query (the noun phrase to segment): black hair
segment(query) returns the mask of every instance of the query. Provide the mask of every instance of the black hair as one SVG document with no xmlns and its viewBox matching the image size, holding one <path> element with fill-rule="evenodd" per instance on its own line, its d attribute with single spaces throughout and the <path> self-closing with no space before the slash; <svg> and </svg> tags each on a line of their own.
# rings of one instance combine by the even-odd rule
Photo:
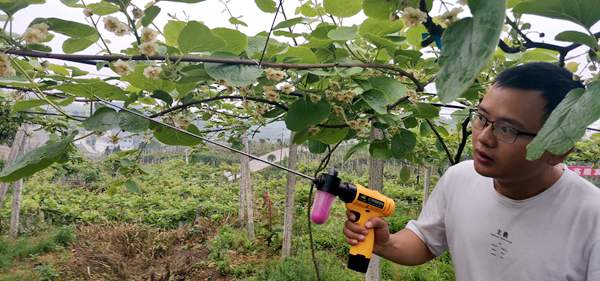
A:
<svg viewBox="0 0 600 281">
<path fill-rule="evenodd" d="M 544 109 L 546 119 L 550 114 L 572 89 L 579 88 L 585 88 L 584 84 L 579 81 L 575 81 L 571 72 L 555 64 L 544 62 L 533 62 L 524 64 L 504 70 L 495 78 L 494 86 L 518 89 L 540 91 L 543 97 L 546 101 L 546 105 Z"/>
</svg>

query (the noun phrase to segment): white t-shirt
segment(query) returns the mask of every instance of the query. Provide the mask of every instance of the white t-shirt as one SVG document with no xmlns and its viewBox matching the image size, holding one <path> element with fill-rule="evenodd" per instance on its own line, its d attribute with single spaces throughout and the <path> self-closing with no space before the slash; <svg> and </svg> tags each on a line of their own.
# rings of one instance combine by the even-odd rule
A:
<svg viewBox="0 0 600 281">
<path fill-rule="evenodd" d="M 456 279 L 462 281 L 552 281 L 557 280 L 580 281 L 600 281 L 600 190 L 589 182 L 567 169 L 553 186 L 536 196 L 523 200 L 512 200 L 498 193 L 493 186 L 493 179 L 479 175 L 474 169 L 473 161 L 465 161 L 450 168 L 442 177 L 424 207 L 418 219 L 410 221 L 406 227 L 422 239 L 434 255 L 439 255 L 449 249 L 454 264 Z"/>
</svg>

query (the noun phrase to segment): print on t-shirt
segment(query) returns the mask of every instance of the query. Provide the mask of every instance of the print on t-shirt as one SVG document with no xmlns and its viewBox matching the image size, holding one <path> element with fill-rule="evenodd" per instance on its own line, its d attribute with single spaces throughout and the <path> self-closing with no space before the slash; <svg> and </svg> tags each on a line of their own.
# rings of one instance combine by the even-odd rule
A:
<svg viewBox="0 0 600 281">
<path fill-rule="evenodd" d="M 490 233 L 491 237 L 490 238 L 491 241 L 489 254 L 499 259 L 504 259 L 508 253 L 509 248 L 512 243 L 509 239 L 509 233 L 501 229 L 497 229 L 496 233 Z"/>
</svg>

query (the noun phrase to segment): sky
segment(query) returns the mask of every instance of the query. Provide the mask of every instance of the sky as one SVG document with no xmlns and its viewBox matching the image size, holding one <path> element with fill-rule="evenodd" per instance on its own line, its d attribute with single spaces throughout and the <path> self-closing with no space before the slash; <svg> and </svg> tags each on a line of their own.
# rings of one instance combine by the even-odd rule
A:
<svg viewBox="0 0 600 281">
<path fill-rule="evenodd" d="M 204 22 L 210 28 L 222 27 L 235 28 L 229 21 L 230 15 L 225 8 L 228 7 L 232 15 L 247 23 L 248 27 L 240 26 L 240 31 L 248 35 L 252 35 L 262 31 L 268 30 L 272 23 L 274 14 L 267 14 L 258 9 L 253 0 L 231 0 L 227 1 L 215 0 L 208 0 L 199 3 L 191 4 L 161 1 L 156 5 L 161 8 L 161 12 L 155 20 L 155 24 L 161 29 L 167 22 L 173 16 L 181 20 L 196 20 Z M 86 18 L 83 14 L 82 9 L 65 7 L 59 0 L 46 0 L 46 4 L 30 6 L 16 13 L 13 25 L 13 32 L 22 33 L 33 19 L 40 17 L 53 17 L 80 22 L 85 22 Z M 585 31 L 582 27 L 567 21 L 558 20 L 526 15 L 523 20 L 532 24 L 531 31 L 543 31 L 546 35 L 542 39 L 535 33 L 528 34 L 533 41 L 545 42 L 565 46 L 568 42 L 560 42 L 553 40 L 556 34 L 566 30 Z M 110 42 L 108 45 L 113 52 L 126 48 L 134 39 L 132 34 L 122 37 L 118 37 L 108 32 L 102 32 Z M 295 7 L 306 1 L 292 0 L 286 0 L 283 6 L 288 19 L 295 17 Z M 80 65 L 78 66 L 101 78 L 116 75 L 109 69 L 105 68 L 97 72 L 94 66 Z M 67 38 L 59 34 L 55 34 L 55 38 L 49 43 L 54 52 L 62 52 L 61 44 Z M 591 75 L 585 66 L 585 56 L 580 56 L 573 60 L 580 63 L 578 74 L 585 78 Z M 344 24 L 359 24 L 366 18 L 362 13 L 344 20 Z M 571 52 L 568 57 L 585 53 L 588 47 L 579 47 Z M 100 46 L 93 46 L 80 53 L 95 54 L 100 50 Z M 432 15 L 442 14 L 446 9 L 437 5 L 432 10 Z M 134 0 L 131 2 L 142 9 L 149 1 Z M 600 22 L 592 27 L 592 32 L 600 32 Z M 590 127 L 600 128 L 600 119 Z M 113 15 L 125 22 L 125 17 L 120 14 Z M 99 0 L 86 0 L 87 5 Z M 468 11 L 461 13 L 461 17 L 469 15 Z M 276 22 L 283 21 L 283 17 L 279 15 Z M 103 31 L 103 24 L 101 20 L 99 24 L 101 31 Z M 280 41 L 286 41 L 287 38 L 276 38 Z M 435 87 L 428 87 L 427 90 L 431 91 Z M 445 1 L 451 5 L 454 1 Z M 64 62 L 54 62 L 62 64 Z"/>
</svg>

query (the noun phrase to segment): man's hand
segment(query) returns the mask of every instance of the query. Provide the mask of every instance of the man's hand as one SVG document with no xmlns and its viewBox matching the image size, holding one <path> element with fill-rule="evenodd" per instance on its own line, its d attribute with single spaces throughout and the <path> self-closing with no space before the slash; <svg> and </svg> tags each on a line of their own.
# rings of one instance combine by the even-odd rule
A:
<svg viewBox="0 0 600 281">
<path fill-rule="evenodd" d="M 353 246 L 364 240 L 365 236 L 369 230 L 366 229 L 374 229 L 374 243 L 375 249 L 378 245 L 382 245 L 388 242 L 390 238 L 389 228 L 387 223 L 382 218 L 376 217 L 372 218 L 365 223 L 365 227 L 362 227 L 354 221 L 358 220 L 352 212 L 348 211 L 346 213 L 348 219 L 345 223 L 343 232 L 348 243 Z"/>
<path fill-rule="evenodd" d="M 372 218 L 365 223 L 365 228 L 355 223 L 356 217 L 352 212 L 348 211 L 346 213 L 348 219 L 345 223 L 343 232 L 348 243 L 353 246 L 364 240 L 368 228 L 374 230 L 374 253 L 391 261 L 404 265 L 418 265 L 427 262 L 435 257 L 429 250 L 423 241 L 415 234 L 411 230 L 405 229 L 390 235 L 388 224 L 381 218 L 376 217 Z"/>
</svg>

